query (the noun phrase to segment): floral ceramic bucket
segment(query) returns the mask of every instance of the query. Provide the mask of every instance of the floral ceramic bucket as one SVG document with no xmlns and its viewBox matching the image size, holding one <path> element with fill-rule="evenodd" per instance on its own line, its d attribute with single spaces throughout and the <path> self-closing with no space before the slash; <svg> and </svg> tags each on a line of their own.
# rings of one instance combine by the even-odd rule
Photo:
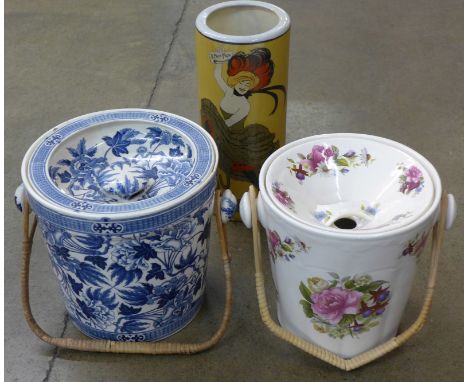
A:
<svg viewBox="0 0 468 382">
<path fill-rule="evenodd" d="M 434 167 L 422 156 L 408 147 L 383 138 L 357 134 L 330 134 L 310 137 L 290 143 L 276 152 L 265 162 L 260 174 L 260 192 L 256 205 L 259 220 L 266 230 L 273 277 L 277 291 L 278 317 L 281 326 L 301 338 L 344 358 L 352 358 L 392 338 L 397 331 L 411 288 L 419 257 L 438 216 L 442 191 L 440 179 Z M 249 228 L 252 224 L 250 210 L 252 197 L 245 193 L 240 205 L 241 218 Z M 450 227 L 455 217 L 456 208 L 453 196 L 449 194 L 446 228 Z"/>
<path fill-rule="evenodd" d="M 205 130 L 187 119 L 168 113 L 143 109 L 122 109 L 105 111 L 82 116 L 66 122 L 47 132 L 34 143 L 25 155 L 22 166 L 23 189 L 19 189 L 16 196 L 19 204 L 25 195 L 35 213 L 48 248 L 50 258 L 64 296 L 66 308 L 73 323 L 84 333 L 92 337 L 117 341 L 150 341 L 162 339 L 180 330 L 195 317 L 201 306 L 204 290 L 210 228 L 216 182 L 218 155 L 214 141 Z"/>
</svg>

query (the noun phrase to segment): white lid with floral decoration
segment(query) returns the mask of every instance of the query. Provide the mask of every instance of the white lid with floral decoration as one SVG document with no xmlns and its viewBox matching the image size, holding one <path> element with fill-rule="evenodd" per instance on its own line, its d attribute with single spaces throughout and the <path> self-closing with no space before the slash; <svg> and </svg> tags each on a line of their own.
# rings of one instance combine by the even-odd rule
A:
<svg viewBox="0 0 468 382">
<path fill-rule="evenodd" d="M 435 202 L 435 197 L 441 193 L 440 179 L 434 167 L 422 156 L 415 151 L 399 143 L 375 136 L 356 134 L 329 134 L 309 137 L 288 144 L 273 154 L 265 163 L 260 178 L 266 180 L 260 186 L 274 205 L 287 215 L 303 224 L 329 231 L 345 229 L 350 233 L 375 233 L 393 230 L 411 223 L 424 215 Z"/>
</svg>

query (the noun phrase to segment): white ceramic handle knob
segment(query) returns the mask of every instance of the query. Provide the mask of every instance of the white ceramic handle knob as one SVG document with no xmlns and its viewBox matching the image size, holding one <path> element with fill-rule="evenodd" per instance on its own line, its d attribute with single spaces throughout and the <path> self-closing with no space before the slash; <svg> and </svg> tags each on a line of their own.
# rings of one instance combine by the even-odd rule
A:
<svg viewBox="0 0 468 382">
<path fill-rule="evenodd" d="M 252 228 L 252 219 L 251 214 L 250 199 L 249 192 L 245 192 L 242 197 L 239 206 L 239 210 L 241 218 L 242 221 L 247 228 Z"/>
<path fill-rule="evenodd" d="M 224 224 L 228 223 L 232 218 L 237 209 L 237 199 L 233 193 L 228 189 L 226 189 L 223 193 L 221 199 L 220 205 L 221 213 L 221 219 L 223 223 Z"/>
<path fill-rule="evenodd" d="M 445 227 L 446 230 L 448 230 L 452 227 L 457 215 L 457 205 L 454 197 L 453 194 L 448 194 L 447 197 L 448 204 L 446 220 Z"/>
<path fill-rule="evenodd" d="M 15 191 L 14 198 L 15 204 L 19 211 L 23 212 L 23 206 L 24 190 L 24 186 L 22 182 L 16 189 Z"/>
</svg>

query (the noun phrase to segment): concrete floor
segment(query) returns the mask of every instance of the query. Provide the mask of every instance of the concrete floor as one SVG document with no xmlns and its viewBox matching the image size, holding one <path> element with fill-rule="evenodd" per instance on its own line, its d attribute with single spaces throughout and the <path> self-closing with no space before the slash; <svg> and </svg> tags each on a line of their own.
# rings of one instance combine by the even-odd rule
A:
<svg viewBox="0 0 468 382">
<path fill-rule="evenodd" d="M 175 380 L 274 381 L 314 380 L 319 381 L 388 381 L 403 380 L 426 381 L 462 380 L 463 330 L 463 215 L 459 217 L 445 241 L 433 307 L 427 326 L 404 346 L 372 364 L 351 373 L 342 372 L 311 357 L 272 336 L 260 320 L 255 297 L 250 232 L 238 223 L 229 226 L 234 278 L 234 313 L 227 334 L 218 347 L 206 353 L 194 356 L 152 356 L 96 354 L 56 349 L 35 338 L 23 320 L 19 294 L 19 275 L 21 240 L 21 219 L 12 202 L 13 191 L 20 182 L 20 164 L 25 151 L 40 134 L 66 119 L 94 111 L 122 107 L 149 107 L 177 113 L 198 121 L 193 34 L 196 14 L 214 1 L 140 0 L 133 2 L 123 0 L 101 1 L 40 0 L 32 2 L 8 0 L 5 7 L 6 80 L 5 127 L 5 380 L 10 381 L 171 381 Z M 427 157 L 439 170 L 446 188 L 457 196 L 461 212 L 463 205 L 463 145 L 463 93 L 462 2 L 457 0 L 359 0 L 353 1 L 331 0 L 276 0 L 277 4 L 289 12 L 293 22 L 291 48 L 287 132 L 289 141 L 313 134 L 335 132 L 358 132 L 384 136 L 409 145 Z M 42 240 L 36 240 L 31 285 L 34 312 L 42 326 L 53 335 L 81 336 L 67 318 Z M 196 321 L 173 339 L 188 340 L 205 337 L 216 328 L 223 304 L 223 277 L 216 253 L 218 246 L 213 239 L 206 303 Z M 416 315 L 422 300 L 427 259 L 422 264 L 402 325 L 407 326 Z"/>
</svg>

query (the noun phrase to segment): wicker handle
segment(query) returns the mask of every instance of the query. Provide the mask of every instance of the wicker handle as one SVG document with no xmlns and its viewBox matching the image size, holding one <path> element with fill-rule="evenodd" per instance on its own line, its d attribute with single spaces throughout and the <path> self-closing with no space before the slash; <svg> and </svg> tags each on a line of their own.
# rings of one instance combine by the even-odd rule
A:
<svg viewBox="0 0 468 382">
<path fill-rule="evenodd" d="M 220 240 L 221 250 L 221 256 L 224 264 L 225 284 L 225 307 L 223 317 L 220 326 L 211 338 L 203 342 L 198 343 L 144 342 L 121 342 L 106 340 L 67 338 L 52 337 L 39 326 L 32 314 L 29 298 L 29 269 L 32 243 L 38 219 L 35 215 L 31 228 L 29 226 L 29 205 L 25 197 L 23 208 L 24 221 L 23 230 L 24 239 L 21 276 L 22 302 L 25 317 L 29 326 L 37 337 L 49 344 L 64 348 L 85 351 L 119 353 L 164 354 L 195 354 L 210 349 L 218 343 L 225 333 L 232 311 L 232 288 L 230 262 L 225 227 L 221 221 L 219 191 L 215 197 L 215 213 L 217 228 Z"/>
<path fill-rule="evenodd" d="M 251 185 L 249 192 L 252 220 L 254 253 L 255 257 L 256 281 L 256 286 L 258 301 L 261 317 L 266 326 L 278 337 L 292 344 L 302 350 L 328 363 L 341 369 L 349 371 L 358 368 L 379 358 L 403 344 L 419 331 L 424 325 L 427 320 L 432 301 L 436 278 L 439 256 L 443 238 L 447 209 L 447 195 L 444 191 L 440 206 L 440 216 L 438 221 L 433 228 L 430 271 L 426 291 L 424 303 L 418 317 L 410 327 L 400 334 L 394 337 L 383 344 L 350 359 L 346 359 L 315 344 L 308 342 L 276 324 L 272 319 L 268 307 L 265 293 L 264 278 L 262 270 L 261 247 L 256 205 L 256 193 L 255 188 Z"/>
</svg>

